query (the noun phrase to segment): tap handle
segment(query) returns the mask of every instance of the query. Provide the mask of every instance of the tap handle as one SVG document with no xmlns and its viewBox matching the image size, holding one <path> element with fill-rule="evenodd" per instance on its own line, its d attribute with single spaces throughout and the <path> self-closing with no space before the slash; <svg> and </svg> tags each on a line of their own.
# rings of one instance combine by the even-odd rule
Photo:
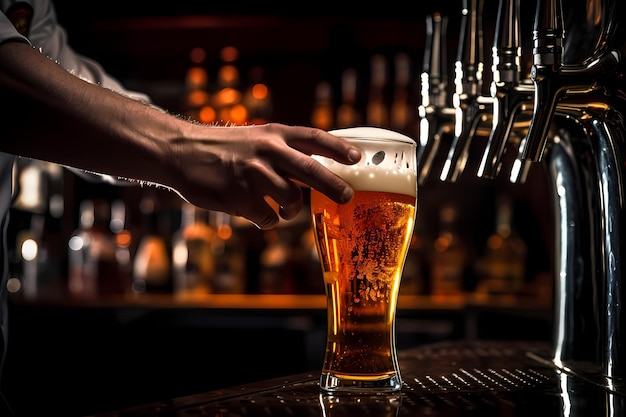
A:
<svg viewBox="0 0 626 417">
<path fill-rule="evenodd" d="M 455 67 L 455 74 L 456 94 L 475 98 L 481 94 L 482 87 L 483 57 L 483 39 L 482 18 L 483 0 L 463 0 L 463 6 L 461 20 L 460 36 Z"/>
<path fill-rule="evenodd" d="M 483 0 L 464 0 L 461 19 L 461 25 L 458 54 L 455 64 L 455 91 L 453 95 L 453 105 L 455 112 L 454 136 L 440 175 L 442 181 L 456 181 L 464 170 L 468 159 L 469 147 L 484 111 L 485 106 L 481 95 L 482 91 L 483 51 L 482 16 Z"/>
<path fill-rule="evenodd" d="M 519 152 L 519 158 L 540 161 L 546 144 L 548 130 L 562 91 L 561 84 L 558 76 L 562 68 L 562 62 L 564 31 L 561 0 L 538 0 L 535 19 L 535 25 L 533 33 L 533 65 L 531 71 L 531 78 L 535 86 L 533 115 L 527 135 Z"/>
<path fill-rule="evenodd" d="M 521 40 L 519 19 L 520 11 L 520 0 L 500 0 L 499 5 L 494 38 L 494 44 L 492 51 L 493 64 L 492 66 L 494 82 L 500 82 L 509 84 L 515 86 L 519 84 L 520 78 Z"/>
<path fill-rule="evenodd" d="M 423 65 L 421 82 L 422 92 L 422 105 L 427 106 L 432 105 L 438 108 L 446 106 L 447 90 L 447 65 L 446 42 L 447 18 L 437 13 L 426 17 L 426 43 L 424 53 Z"/>
<path fill-rule="evenodd" d="M 448 91 L 446 40 L 447 24 L 447 17 L 436 13 L 426 17 L 426 41 L 424 53 L 423 66 L 420 81 L 420 87 L 421 103 L 418 108 L 419 122 L 419 146 L 417 152 L 417 157 L 420 164 L 420 181 L 425 181 L 427 177 L 434 158 L 438 151 L 440 134 L 449 117 L 444 115 L 447 111 L 446 107 Z"/>
</svg>

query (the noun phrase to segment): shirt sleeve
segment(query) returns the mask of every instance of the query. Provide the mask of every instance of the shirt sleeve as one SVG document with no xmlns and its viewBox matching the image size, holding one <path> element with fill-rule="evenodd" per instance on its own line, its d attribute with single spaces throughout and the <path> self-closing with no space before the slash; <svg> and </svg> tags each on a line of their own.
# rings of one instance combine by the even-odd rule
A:
<svg viewBox="0 0 626 417">
<path fill-rule="evenodd" d="M 0 11 L 0 44 L 9 41 L 20 41 L 25 43 L 29 43 L 28 39 L 21 35 L 3 12 Z"/>
</svg>

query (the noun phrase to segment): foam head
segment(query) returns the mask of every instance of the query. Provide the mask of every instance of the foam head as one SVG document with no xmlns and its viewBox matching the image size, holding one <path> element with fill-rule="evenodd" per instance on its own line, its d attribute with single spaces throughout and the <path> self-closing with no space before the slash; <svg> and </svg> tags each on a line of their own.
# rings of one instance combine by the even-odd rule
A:
<svg viewBox="0 0 626 417">
<path fill-rule="evenodd" d="M 368 191 L 382 191 L 417 196 L 417 177 L 416 142 L 408 136 L 386 129 L 374 127 L 356 127 L 330 131 L 329 133 L 344 138 L 360 150 L 362 155 L 361 160 L 355 165 L 344 165 L 329 158 L 313 155 L 316 160 L 351 184 L 355 190 Z"/>
</svg>

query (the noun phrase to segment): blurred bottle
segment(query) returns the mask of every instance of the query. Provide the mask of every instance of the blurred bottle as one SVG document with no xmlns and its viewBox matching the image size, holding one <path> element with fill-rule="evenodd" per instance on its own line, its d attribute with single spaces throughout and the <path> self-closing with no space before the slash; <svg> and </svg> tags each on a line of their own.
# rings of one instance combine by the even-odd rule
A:
<svg viewBox="0 0 626 417">
<path fill-rule="evenodd" d="M 172 249 L 173 283 L 174 293 L 180 295 L 206 294 L 211 292 L 211 284 L 215 271 L 215 260 L 212 248 L 212 242 L 215 237 L 215 232 L 209 225 L 208 212 L 184 201 L 181 207 L 181 222 L 180 227 L 174 234 L 172 240 Z"/>
<path fill-rule="evenodd" d="M 371 68 L 370 75 L 369 94 L 366 112 L 366 121 L 368 125 L 389 128 L 389 108 L 387 102 L 385 91 L 387 84 L 387 60 L 382 54 L 376 54 L 371 57 L 370 68 Z"/>
<path fill-rule="evenodd" d="M 200 47 L 195 47 L 190 50 L 189 56 L 190 60 L 190 64 L 185 77 L 185 91 L 183 107 L 185 115 L 195 120 L 198 120 L 204 123 L 211 123 L 215 121 L 216 117 L 216 113 L 210 102 L 209 87 L 209 76 L 205 67 L 206 51 Z"/>
<path fill-rule="evenodd" d="M 294 255 L 294 262 L 295 266 L 294 273 L 297 278 L 300 293 L 309 294 L 324 294 L 325 290 L 323 277 L 312 224 L 310 224 L 302 233 L 297 244 L 296 251 Z"/>
<path fill-rule="evenodd" d="M 351 67 L 343 71 L 341 82 L 341 105 L 337 108 L 336 123 L 336 127 L 340 128 L 356 126 L 362 124 L 363 118 L 357 107 L 357 71 Z"/>
<path fill-rule="evenodd" d="M 49 189 L 50 185 L 49 180 L 49 172 L 46 168 L 48 163 L 34 159 L 24 158 L 18 158 L 15 165 L 16 191 L 16 196 L 12 204 L 12 207 L 32 213 L 45 213 L 48 207 Z"/>
<path fill-rule="evenodd" d="M 124 273 L 124 266 L 118 262 L 117 253 L 118 248 L 115 235 L 110 228 L 111 218 L 111 204 L 106 200 L 100 199 L 81 201 L 79 212 L 79 226 L 72 234 L 68 242 L 69 251 L 68 256 L 68 289 L 72 296 L 92 298 L 102 295 L 117 295 L 124 294 L 128 289 L 130 282 L 127 281 L 128 275 Z"/>
<path fill-rule="evenodd" d="M 20 281 L 20 289 L 25 298 L 33 299 L 40 295 L 42 280 L 46 279 L 48 256 L 48 250 L 43 240 L 45 217 L 39 213 L 32 213 L 30 220 L 30 228 L 19 231 L 16 237 L 16 249 L 19 261 L 19 264 L 16 272 Z"/>
<path fill-rule="evenodd" d="M 120 293 L 130 293 L 132 285 L 132 267 L 131 246 L 133 242 L 133 237 L 131 231 L 127 228 L 126 221 L 126 203 L 120 199 L 116 199 L 111 202 L 111 218 L 109 228 L 114 236 L 116 247 L 115 257 L 117 262 L 119 281 L 122 288 Z"/>
<path fill-rule="evenodd" d="M 225 46 L 220 52 L 220 56 L 222 60 L 222 64 L 218 71 L 217 78 L 217 89 L 213 97 L 213 101 L 214 107 L 217 113 L 217 121 L 224 124 L 229 124 L 244 125 L 248 120 L 248 110 L 242 102 L 242 92 L 240 71 L 237 62 L 239 56 L 239 52 L 237 48 L 232 46 Z"/>
<path fill-rule="evenodd" d="M 440 227 L 438 235 L 432 245 L 430 268 L 431 280 L 431 293 L 437 296 L 462 295 L 464 288 L 464 278 L 468 256 L 466 244 L 461 238 L 458 233 L 457 227 L 458 209 L 455 204 L 449 203 L 441 207 L 440 216 Z"/>
<path fill-rule="evenodd" d="M 259 292 L 269 294 L 285 294 L 296 293 L 296 291 L 293 274 L 292 252 L 290 241 L 290 233 L 289 226 L 286 226 L 264 231 L 264 236 L 266 245 L 260 255 L 259 286 Z"/>
<path fill-rule="evenodd" d="M 246 89 L 243 94 L 242 102 L 246 109 L 248 114 L 247 121 L 248 124 L 266 124 L 272 117 L 273 108 L 272 97 L 272 93 L 265 79 L 263 67 L 256 66 L 250 69 L 248 79 L 249 85 Z"/>
<path fill-rule="evenodd" d="M 152 293 L 172 293 L 172 282 L 170 248 L 165 236 L 170 234 L 163 223 L 163 214 L 157 210 L 155 199 L 149 196 L 145 196 L 140 203 L 140 209 L 143 218 L 144 232 L 140 238 L 133 261 L 133 280 L 132 289 L 135 294 Z"/>
<path fill-rule="evenodd" d="M 519 292 L 523 289 L 527 254 L 527 245 L 512 227 L 513 209 L 512 204 L 508 197 L 502 196 L 497 200 L 495 230 L 486 241 L 482 256 L 477 263 L 476 272 L 478 279 L 477 292 L 497 294 L 509 294 Z"/>
<path fill-rule="evenodd" d="M 321 81 L 316 85 L 314 103 L 311 115 L 311 122 L 313 126 L 325 130 L 331 130 L 334 126 L 334 106 L 332 100 L 332 88 L 329 82 L 325 81 Z"/>
<path fill-rule="evenodd" d="M 411 137 L 415 137 L 417 133 L 417 105 L 410 102 L 410 89 L 411 72 L 409 55 L 401 52 L 395 55 L 394 60 L 395 75 L 394 80 L 394 86 L 391 107 L 390 125 L 392 129 L 405 134 Z"/>
<path fill-rule="evenodd" d="M 62 218 L 64 209 L 63 190 L 63 168 L 57 164 L 26 158 L 18 158 L 14 167 L 15 177 L 14 190 L 15 196 L 11 208 L 11 222 L 7 230 L 7 261 L 14 291 L 21 292 L 26 298 L 34 298 L 43 295 L 50 297 L 66 295 L 66 281 L 61 277 L 62 263 L 66 258 L 65 241 L 62 232 Z"/>
<path fill-rule="evenodd" d="M 240 294 L 246 292 L 247 273 L 246 248 L 244 243 L 237 233 L 237 229 L 233 227 L 232 216 L 222 212 L 210 212 L 212 218 L 211 223 L 216 232 L 212 244 L 212 249 L 216 260 L 215 271 L 212 283 L 212 288 L 215 293 L 221 293 Z"/>
</svg>

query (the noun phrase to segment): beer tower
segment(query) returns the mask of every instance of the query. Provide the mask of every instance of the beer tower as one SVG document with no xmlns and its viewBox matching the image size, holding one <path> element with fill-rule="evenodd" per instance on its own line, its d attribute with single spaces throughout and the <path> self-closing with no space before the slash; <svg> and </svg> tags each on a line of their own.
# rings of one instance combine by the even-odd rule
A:
<svg viewBox="0 0 626 417">
<path fill-rule="evenodd" d="M 575 1 L 567 3 L 567 16 L 563 15 L 562 0 L 537 0 L 533 31 L 520 27 L 520 0 L 500 0 L 493 49 L 493 82 L 488 96 L 482 95 L 477 87 L 478 52 L 482 30 L 479 25 L 482 0 L 465 0 L 460 45 L 468 55 L 456 62 L 455 97 L 452 108 L 432 102 L 420 107 L 421 131 L 421 183 L 428 175 L 449 181 L 458 181 L 461 174 L 471 166 L 467 160 L 477 149 L 482 156 L 476 175 L 485 179 L 506 174 L 512 183 L 525 182 L 527 171 L 537 164 L 544 164 L 550 186 L 550 192 L 554 230 L 555 315 L 552 357 L 540 359 L 569 375 L 618 393 L 626 392 L 626 346 L 623 280 L 626 274 L 622 266 L 626 256 L 623 239 L 625 234 L 626 128 L 625 72 L 626 32 L 618 17 L 626 14 L 626 3 L 619 0 Z M 520 33 L 532 35 L 533 43 L 530 78 L 522 79 Z M 450 147 L 446 148 L 432 126 L 450 126 L 450 113 L 454 113 L 454 133 Z M 472 141 L 477 126 L 485 120 L 489 120 L 490 132 L 486 141 Z M 422 91 L 433 91 L 435 85 L 424 84 L 435 80 L 441 73 L 422 74 Z M 439 152 L 444 152 L 445 160 L 442 169 L 431 162 Z M 434 55 L 436 51 L 426 48 L 426 52 Z"/>
</svg>

